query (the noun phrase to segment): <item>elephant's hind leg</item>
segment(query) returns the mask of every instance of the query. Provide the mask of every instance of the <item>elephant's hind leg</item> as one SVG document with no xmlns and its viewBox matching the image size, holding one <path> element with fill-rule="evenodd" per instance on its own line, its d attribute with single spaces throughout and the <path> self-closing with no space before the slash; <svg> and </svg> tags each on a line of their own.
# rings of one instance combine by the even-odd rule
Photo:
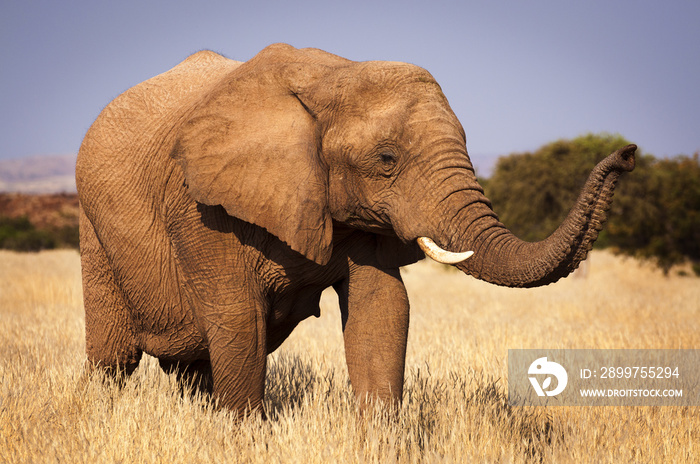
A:
<svg viewBox="0 0 700 464">
<path fill-rule="evenodd" d="M 136 346 L 128 308 L 122 292 L 115 281 L 113 272 L 107 258 L 106 254 L 95 233 L 93 226 L 80 208 L 80 245 L 85 314 L 87 369 L 99 368 L 116 377 L 129 376 L 138 365 L 143 352 Z"/>
<path fill-rule="evenodd" d="M 203 394 L 210 395 L 213 390 L 213 380 L 211 364 L 209 360 L 197 360 L 190 363 L 182 363 L 174 361 L 164 360 L 159 360 L 160 367 L 168 374 L 176 372 L 178 381 L 183 392 L 191 388 L 193 392 L 199 392 Z"/>
</svg>

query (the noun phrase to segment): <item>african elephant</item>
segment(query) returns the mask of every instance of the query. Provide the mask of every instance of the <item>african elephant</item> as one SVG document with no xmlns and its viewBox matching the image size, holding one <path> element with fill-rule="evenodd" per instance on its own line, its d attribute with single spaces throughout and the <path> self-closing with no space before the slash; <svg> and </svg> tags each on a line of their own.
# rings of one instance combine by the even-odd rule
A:
<svg viewBox="0 0 700 464">
<path fill-rule="evenodd" d="M 362 405 L 367 396 L 398 404 L 402 394 L 410 306 L 398 268 L 428 256 L 455 264 L 462 272 L 499 285 L 521 287 L 545 285 L 571 273 L 586 256 L 601 228 L 620 173 L 634 169 L 634 144 L 615 151 L 594 168 L 569 216 L 549 238 L 537 243 L 522 242 L 500 223 L 478 182 L 467 152 L 464 132 L 435 79 L 424 69 L 399 62 L 355 62 L 315 49 L 297 49 L 281 44 L 268 47 L 247 62 L 235 62 L 210 51 L 198 52 L 173 68 L 126 91 L 104 109 L 84 137 L 75 169 L 80 202 L 80 233 L 88 366 L 127 375 L 136 368 L 143 351 L 159 359 L 161 366 L 213 393 L 221 405 L 237 412 L 261 408 L 267 355 L 277 349 L 301 320 L 318 314 L 321 291 L 332 286 L 339 296 L 347 364 L 351 384 Z"/>
</svg>

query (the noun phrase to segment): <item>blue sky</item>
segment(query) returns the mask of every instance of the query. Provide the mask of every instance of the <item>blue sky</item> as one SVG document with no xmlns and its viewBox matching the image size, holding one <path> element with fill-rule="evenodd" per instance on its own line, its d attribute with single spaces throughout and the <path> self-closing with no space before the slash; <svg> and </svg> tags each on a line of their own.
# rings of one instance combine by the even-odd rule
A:
<svg viewBox="0 0 700 464">
<path fill-rule="evenodd" d="M 298 47 L 317 47 L 354 60 L 387 60 L 412 62 L 425 68 L 437 78 L 466 131 L 468 151 L 478 171 L 487 172 L 497 155 L 536 149 L 547 142 L 591 132 L 618 132 L 651 154 L 666 156 L 700 151 L 700 1 L 685 1 L 477 1 L 276 1 L 256 0 L 218 2 L 196 1 L 24 1 L 3 1 L 0 10 L 0 159 L 46 154 L 76 153 L 87 129 L 106 103 L 126 89 L 175 65 L 191 53 L 208 48 L 234 59 L 247 60 L 270 43 L 285 42 Z"/>
</svg>

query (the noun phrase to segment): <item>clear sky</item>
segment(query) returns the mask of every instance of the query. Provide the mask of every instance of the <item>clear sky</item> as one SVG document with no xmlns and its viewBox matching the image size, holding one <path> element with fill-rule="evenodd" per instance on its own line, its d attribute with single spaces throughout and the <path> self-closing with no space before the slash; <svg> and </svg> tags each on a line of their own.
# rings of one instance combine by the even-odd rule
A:
<svg viewBox="0 0 700 464">
<path fill-rule="evenodd" d="M 386 60 L 411 62 L 429 70 L 437 79 L 466 130 L 468 151 L 478 171 L 488 170 L 496 155 L 531 150 L 559 138 L 570 138 L 589 132 L 619 133 L 657 157 L 700 151 L 700 1 L 531 0 L 525 1 L 358 0 L 332 1 L 275 0 L 183 1 L 140 0 L 102 1 L 24 1 L 3 0 L 0 11 L 0 159 L 76 152 L 86 131 L 101 109 L 113 98 L 131 86 L 168 69 L 199 49 L 211 49 L 236 60 L 247 60 L 270 43 L 285 42 L 298 47 L 317 47 L 354 60 Z"/>
</svg>

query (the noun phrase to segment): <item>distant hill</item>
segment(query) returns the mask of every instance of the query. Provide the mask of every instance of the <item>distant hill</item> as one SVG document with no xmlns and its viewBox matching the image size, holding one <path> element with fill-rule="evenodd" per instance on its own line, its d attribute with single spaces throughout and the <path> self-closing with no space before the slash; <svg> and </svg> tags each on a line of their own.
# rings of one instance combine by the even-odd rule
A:
<svg viewBox="0 0 700 464">
<path fill-rule="evenodd" d="M 79 207 L 77 193 L 43 194 L 0 193 L 0 217 L 16 218 L 25 217 L 36 227 L 42 229 L 58 229 L 68 226 L 77 228 Z"/>
<path fill-rule="evenodd" d="M 47 155 L 5 160 L 0 160 L 0 192 L 43 193 L 76 193 L 75 176 L 75 164 L 77 155 L 73 154 L 66 155 Z"/>
<path fill-rule="evenodd" d="M 14 193 L 0 193 L 0 248 L 21 251 L 35 251 L 56 248 L 78 248 L 78 223 L 79 209 L 77 193 L 39 194 Z"/>
</svg>

